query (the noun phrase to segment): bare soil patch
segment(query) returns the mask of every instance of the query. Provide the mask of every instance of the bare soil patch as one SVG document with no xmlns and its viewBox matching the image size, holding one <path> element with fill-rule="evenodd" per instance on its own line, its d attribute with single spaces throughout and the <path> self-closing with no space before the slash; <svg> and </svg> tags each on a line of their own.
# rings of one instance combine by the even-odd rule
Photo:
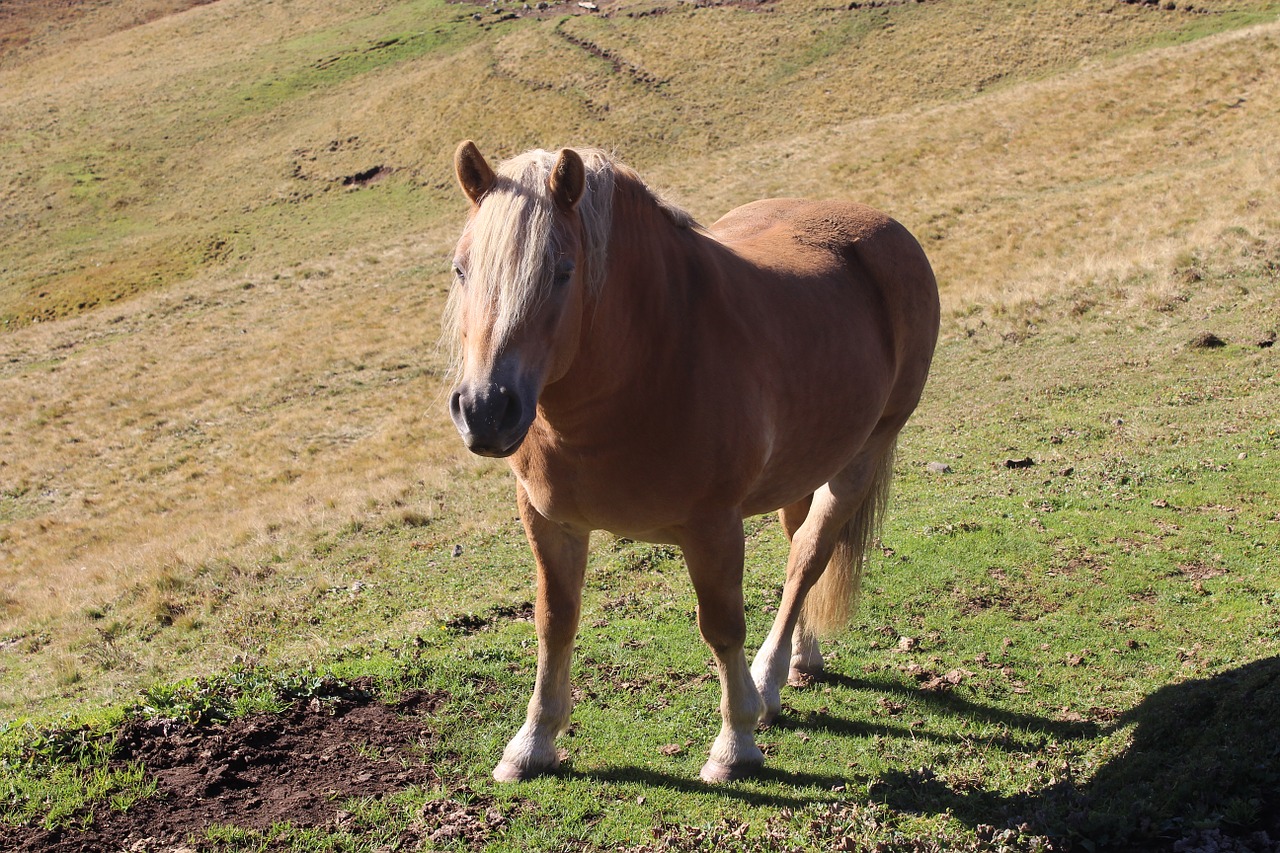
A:
<svg viewBox="0 0 1280 853">
<path fill-rule="evenodd" d="M 112 763 L 140 762 L 157 784 L 156 794 L 124 813 L 99 810 L 86 830 L 0 829 L 0 838 L 11 833 L 3 848 L 44 853 L 91 853 L 128 849 L 148 839 L 148 849 L 198 846 L 208 827 L 225 824 L 262 831 L 285 821 L 297 827 L 336 826 L 343 819 L 342 803 L 349 797 L 379 797 L 439 778 L 425 763 L 423 748 L 435 739 L 426 719 L 447 701 L 442 694 L 417 691 L 407 693 L 391 706 L 377 701 L 369 693 L 356 687 L 336 698 L 301 700 L 282 714 L 258 714 L 221 724 L 198 726 L 155 720 L 130 722 L 120 736 Z"/>
</svg>

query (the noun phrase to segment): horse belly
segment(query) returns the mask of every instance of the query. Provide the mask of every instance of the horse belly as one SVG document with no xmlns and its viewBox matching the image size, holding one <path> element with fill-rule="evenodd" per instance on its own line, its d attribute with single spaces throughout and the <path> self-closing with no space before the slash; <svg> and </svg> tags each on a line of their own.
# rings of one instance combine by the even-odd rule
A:
<svg viewBox="0 0 1280 853">
<path fill-rule="evenodd" d="M 850 419 L 838 429 L 816 430 L 810 425 L 779 437 L 743 504 L 743 515 L 748 516 L 769 512 L 791 504 L 811 494 L 856 460 L 879 421 L 878 417 Z"/>
</svg>

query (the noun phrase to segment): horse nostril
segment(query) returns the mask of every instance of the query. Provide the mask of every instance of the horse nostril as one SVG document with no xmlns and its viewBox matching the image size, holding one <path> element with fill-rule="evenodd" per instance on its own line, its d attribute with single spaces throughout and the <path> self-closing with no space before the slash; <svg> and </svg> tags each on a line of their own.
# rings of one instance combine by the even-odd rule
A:
<svg viewBox="0 0 1280 853">
<path fill-rule="evenodd" d="M 499 430 L 505 431 L 518 427 L 522 414 L 522 406 L 518 397 L 511 393 L 504 387 L 500 387 L 498 390 L 503 399 L 503 408 L 497 419 Z"/>
<path fill-rule="evenodd" d="M 450 397 L 449 407 L 450 413 L 455 422 L 459 420 L 461 416 L 461 392 L 455 390 Z"/>
</svg>

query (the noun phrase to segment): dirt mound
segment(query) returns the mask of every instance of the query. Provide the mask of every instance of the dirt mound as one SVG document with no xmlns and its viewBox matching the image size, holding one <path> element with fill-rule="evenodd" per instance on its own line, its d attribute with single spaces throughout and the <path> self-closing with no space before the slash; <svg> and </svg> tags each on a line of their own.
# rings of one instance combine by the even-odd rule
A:
<svg viewBox="0 0 1280 853">
<path fill-rule="evenodd" d="M 139 841 L 150 839 L 147 849 L 179 849 L 189 837 L 200 838 L 207 827 L 223 823 L 260 831 L 285 820 L 300 828 L 337 824 L 344 799 L 354 796 L 377 797 L 438 778 L 424 763 L 424 749 L 435 738 L 423 716 L 439 709 L 446 699 L 440 694 L 417 691 L 405 694 L 393 706 L 377 702 L 367 693 L 355 689 L 336 699 L 312 699 L 298 702 L 282 714 L 260 714 L 221 724 L 200 727 L 157 720 L 131 722 L 119 737 L 113 763 L 140 762 L 157 785 L 156 794 L 124 813 L 98 810 L 92 826 L 85 830 L 0 829 L 4 849 L 45 853 L 94 853 L 129 849 Z"/>
</svg>

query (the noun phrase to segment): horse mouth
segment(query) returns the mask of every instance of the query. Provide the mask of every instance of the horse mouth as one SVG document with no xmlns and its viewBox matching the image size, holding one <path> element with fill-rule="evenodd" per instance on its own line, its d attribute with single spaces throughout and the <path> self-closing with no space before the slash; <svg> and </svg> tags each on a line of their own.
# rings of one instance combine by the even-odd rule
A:
<svg viewBox="0 0 1280 853">
<path fill-rule="evenodd" d="M 528 434 L 528 429 L 526 428 L 513 437 L 509 435 L 505 436 L 479 437 L 473 434 L 466 434 L 462 436 L 464 443 L 471 452 L 482 457 L 502 459 L 511 456 L 520 448 Z"/>
<path fill-rule="evenodd" d="M 485 456 L 491 459 L 504 459 L 516 452 L 529 436 L 529 429 L 533 424 L 523 424 L 513 429 L 499 430 L 499 432 L 473 432 L 469 429 L 457 429 L 468 450 L 478 456 Z"/>
<path fill-rule="evenodd" d="M 537 397 L 521 387 L 519 382 L 502 383 L 489 381 L 470 385 L 459 385 L 450 397 L 450 415 L 464 443 L 471 452 L 484 457 L 503 458 L 514 454 L 526 438 L 536 414 L 536 406 L 525 402 Z"/>
</svg>

